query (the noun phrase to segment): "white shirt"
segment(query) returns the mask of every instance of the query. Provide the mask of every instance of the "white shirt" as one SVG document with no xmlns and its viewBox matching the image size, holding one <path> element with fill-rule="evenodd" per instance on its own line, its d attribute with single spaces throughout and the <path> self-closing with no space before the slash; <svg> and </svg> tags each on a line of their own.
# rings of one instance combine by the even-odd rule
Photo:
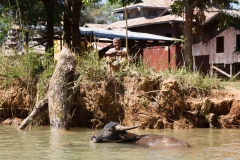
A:
<svg viewBox="0 0 240 160">
<path fill-rule="evenodd" d="M 106 54 L 110 53 L 114 51 L 116 51 L 116 49 L 114 48 L 110 48 L 106 53 Z M 124 47 L 122 47 L 119 49 L 126 52 L 126 48 Z"/>
</svg>

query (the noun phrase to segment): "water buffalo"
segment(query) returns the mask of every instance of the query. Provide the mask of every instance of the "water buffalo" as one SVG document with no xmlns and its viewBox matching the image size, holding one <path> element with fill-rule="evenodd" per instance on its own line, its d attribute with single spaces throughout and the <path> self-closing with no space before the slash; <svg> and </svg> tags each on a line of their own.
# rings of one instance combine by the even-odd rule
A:
<svg viewBox="0 0 240 160">
<path fill-rule="evenodd" d="M 165 147 L 189 147 L 191 146 L 187 143 L 182 141 L 175 138 L 163 135 L 156 135 L 152 134 L 146 135 L 138 135 L 131 133 L 127 133 L 126 130 L 129 130 L 134 129 L 140 127 L 140 126 L 127 127 L 123 126 L 116 122 L 111 122 L 107 124 L 104 127 L 98 134 L 91 137 L 91 141 L 96 143 L 105 142 L 130 142 L 139 145 L 143 146 L 156 148 Z"/>
</svg>

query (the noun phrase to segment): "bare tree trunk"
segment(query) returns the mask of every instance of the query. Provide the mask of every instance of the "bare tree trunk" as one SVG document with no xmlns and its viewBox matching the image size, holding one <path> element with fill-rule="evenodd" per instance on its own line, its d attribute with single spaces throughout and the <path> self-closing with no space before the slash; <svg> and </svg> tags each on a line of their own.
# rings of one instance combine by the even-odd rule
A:
<svg viewBox="0 0 240 160">
<path fill-rule="evenodd" d="M 56 67 L 52 76 L 49 83 L 49 88 L 47 96 L 41 100 L 37 104 L 34 108 L 34 109 L 31 113 L 22 123 L 18 128 L 19 129 L 25 129 L 30 122 L 40 113 L 40 109 L 43 108 L 47 107 L 47 103 L 48 104 L 49 110 L 49 114 L 50 124 L 51 130 L 68 130 L 69 128 L 70 114 L 69 116 L 70 108 L 69 97 L 71 97 L 69 90 L 69 84 L 72 80 L 72 78 L 74 75 L 74 71 L 76 62 L 76 58 L 74 54 L 67 48 L 64 47 L 60 53 L 59 54 L 59 58 Z"/>
<path fill-rule="evenodd" d="M 71 4 L 70 0 L 66 0 L 64 1 L 65 5 L 64 16 L 63 18 L 64 22 L 64 36 L 63 38 L 66 44 L 68 44 L 68 46 L 71 46 L 71 34 L 70 19 L 71 8 Z"/>
<path fill-rule="evenodd" d="M 54 43 L 53 45 L 54 31 L 53 23 L 54 21 L 54 17 L 53 19 L 54 13 L 53 14 L 54 10 L 54 0 L 42 0 L 43 3 L 45 7 L 47 15 L 47 45 L 45 51 L 48 52 L 52 47 L 53 49 Z"/>
<path fill-rule="evenodd" d="M 186 39 L 184 47 L 184 57 L 185 67 L 190 70 L 192 70 L 193 61 L 192 56 L 192 44 L 193 36 L 192 32 L 193 24 L 192 20 L 193 18 L 193 5 L 194 5 L 192 1 L 186 0 L 184 1 L 185 11 L 185 22 L 184 31 L 184 35 Z"/>
<path fill-rule="evenodd" d="M 80 39 L 81 41 L 81 36 L 79 28 L 80 17 L 80 13 L 83 5 L 82 1 L 69 0 L 65 0 L 64 3 L 65 3 L 64 22 L 64 39 L 68 45 L 69 46 L 73 49 L 74 52 L 79 54 L 80 52 L 81 46 Z"/>
<path fill-rule="evenodd" d="M 71 23 L 72 21 L 71 26 L 72 39 L 72 43 L 73 47 L 75 53 L 76 51 L 79 55 L 80 54 L 81 44 L 80 45 L 81 36 L 79 27 L 80 15 L 81 10 L 82 6 L 82 1 L 78 1 L 74 2 L 73 0 L 71 19 Z"/>
<path fill-rule="evenodd" d="M 68 85 L 70 81 L 71 81 L 74 74 L 76 59 L 75 55 L 67 48 L 63 48 L 59 55 L 59 59 L 54 72 L 51 78 L 49 83 L 48 98 L 49 112 L 50 124 L 51 130 L 68 130 L 69 128 L 70 114 L 69 115 L 70 109 L 70 104 L 68 99 L 70 95 L 69 94 L 69 90 Z"/>
</svg>

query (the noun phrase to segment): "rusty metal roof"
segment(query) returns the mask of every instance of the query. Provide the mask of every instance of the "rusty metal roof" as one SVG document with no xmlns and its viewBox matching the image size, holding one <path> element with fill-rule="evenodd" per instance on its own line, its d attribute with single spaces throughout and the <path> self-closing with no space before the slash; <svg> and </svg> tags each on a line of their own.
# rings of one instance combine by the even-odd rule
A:
<svg viewBox="0 0 240 160">
<path fill-rule="evenodd" d="M 167 9 L 171 6 L 169 5 L 172 5 L 174 1 L 172 0 L 142 0 L 143 2 L 127 6 L 126 7 L 127 9 L 138 8 L 138 7 L 143 8 L 158 8 Z M 116 13 L 120 13 L 124 11 L 124 7 L 120 8 L 119 8 L 112 11 L 112 12 Z"/>
<path fill-rule="evenodd" d="M 131 28 L 136 27 L 149 25 L 153 24 L 168 23 L 170 21 L 177 21 L 182 22 L 183 20 L 183 18 L 175 16 L 176 15 L 166 15 L 164 16 L 151 18 L 141 17 L 130 19 L 127 21 L 128 24 L 128 28 Z M 125 20 L 121 20 L 123 21 L 120 21 L 113 23 L 109 25 L 108 24 L 108 28 L 112 29 L 117 28 L 125 28 L 126 26 L 126 22 Z"/>
</svg>

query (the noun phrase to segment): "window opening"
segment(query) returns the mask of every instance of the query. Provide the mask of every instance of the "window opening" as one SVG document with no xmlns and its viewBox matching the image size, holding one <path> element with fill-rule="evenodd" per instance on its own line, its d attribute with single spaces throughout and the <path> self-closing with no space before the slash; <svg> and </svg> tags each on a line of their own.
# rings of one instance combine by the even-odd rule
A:
<svg viewBox="0 0 240 160">
<path fill-rule="evenodd" d="M 149 10 L 148 12 L 148 16 L 151 17 L 157 17 L 157 11 L 155 10 Z"/>
<path fill-rule="evenodd" d="M 236 46 L 235 51 L 240 51 L 240 34 L 236 35 Z"/>
<path fill-rule="evenodd" d="M 135 17 L 140 17 L 140 11 L 136 11 L 135 13 Z"/>
<path fill-rule="evenodd" d="M 217 37 L 216 41 L 217 39 L 216 48 L 216 53 L 223 53 L 224 51 L 224 37 Z"/>
<path fill-rule="evenodd" d="M 166 32 L 165 37 L 172 37 L 172 34 L 171 33 L 167 33 Z"/>
</svg>

